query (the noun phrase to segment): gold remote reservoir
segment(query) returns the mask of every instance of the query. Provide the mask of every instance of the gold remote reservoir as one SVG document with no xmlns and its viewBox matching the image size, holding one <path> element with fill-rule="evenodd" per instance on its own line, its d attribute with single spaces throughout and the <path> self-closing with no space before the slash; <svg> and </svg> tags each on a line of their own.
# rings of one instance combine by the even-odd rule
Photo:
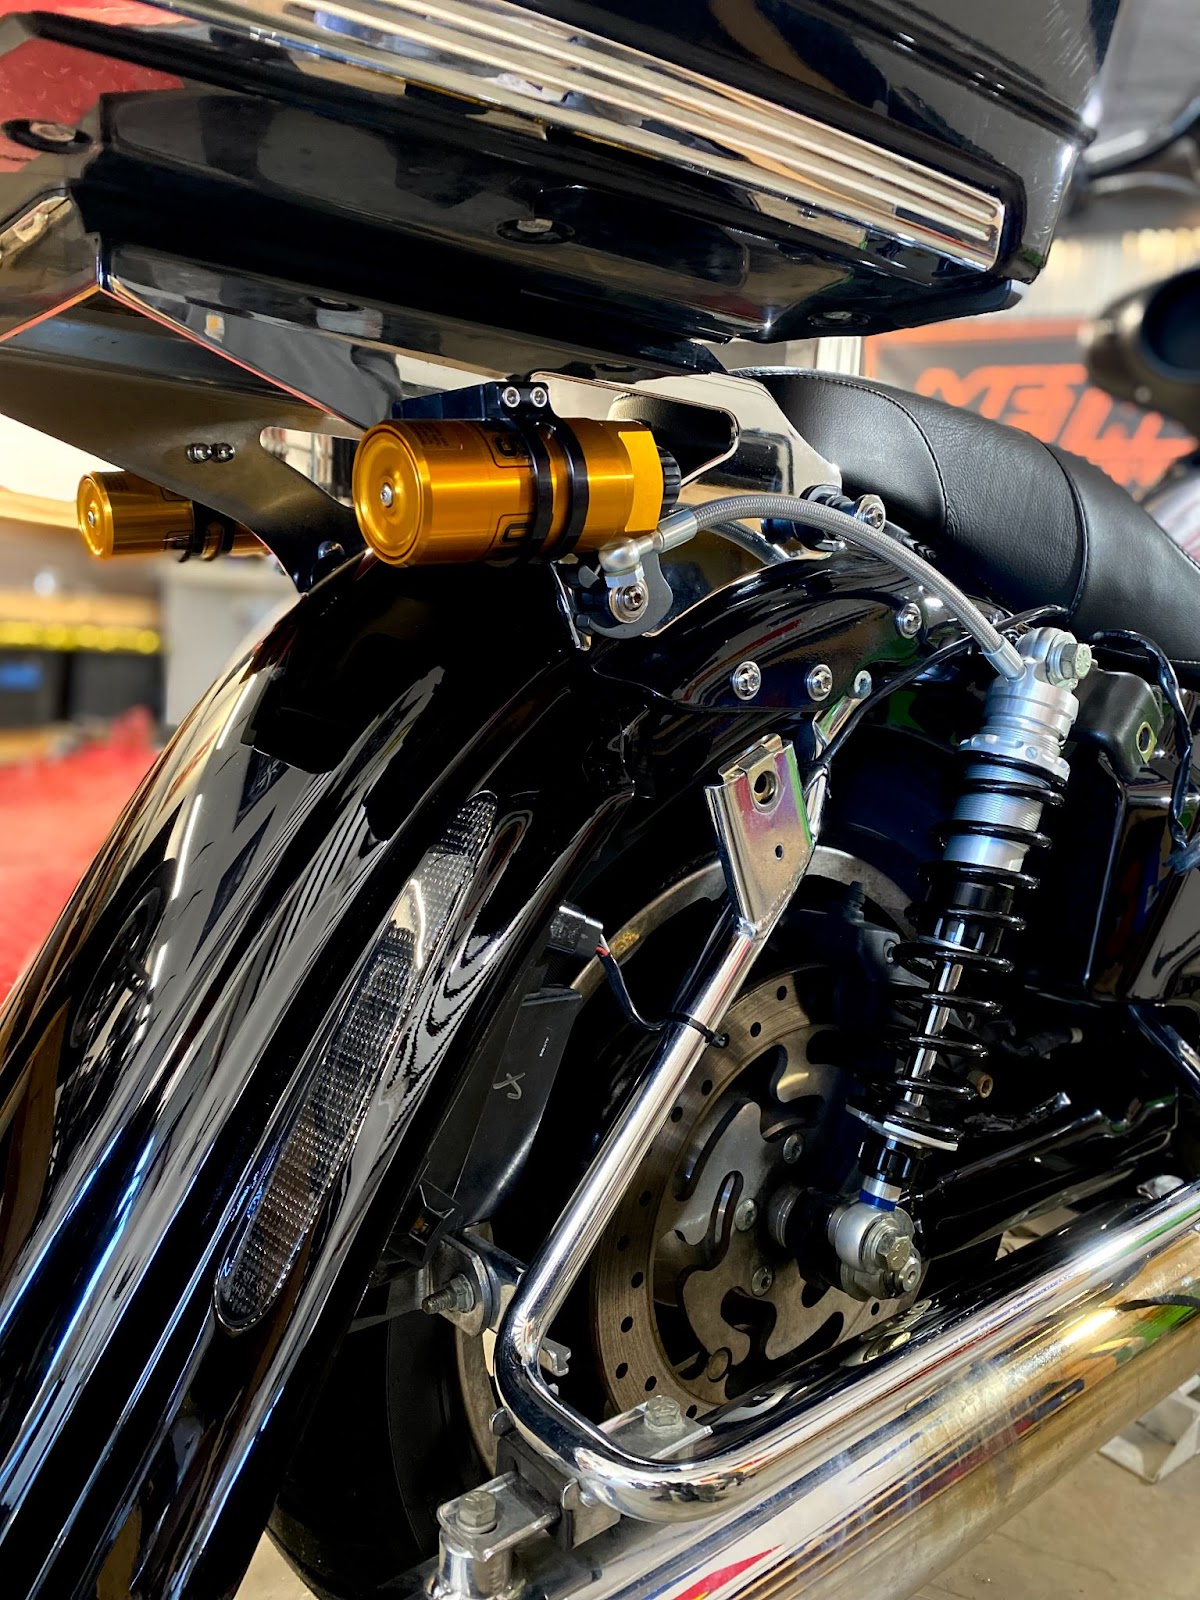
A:
<svg viewBox="0 0 1200 1600">
<path fill-rule="evenodd" d="M 574 419 L 568 424 L 576 446 L 567 446 L 553 424 L 533 423 L 541 449 L 529 444 L 522 429 L 504 419 L 493 421 L 435 420 L 383 422 L 368 432 L 360 443 L 354 462 L 353 495 L 358 524 L 369 546 L 385 561 L 395 565 L 446 563 L 535 554 L 548 557 L 575 549 L 586 551 L 628 535 L 652 532 L 663 510 L 665 472 L 651 430 L 638 422 Z M 546 535 L 537 539 L 539 510 Z"/>
<path fill-rule="evenodd" d="M 208 559 L 220 554 L 263 554 L 265 549 L 250 530 L 205 511 L 187 499 L 128 472 L 108 471 L 88 473 L 80 482 L 77 497 L 78 528 L 91 554 L 98 559 L 138 555 L 152 555 L 172 551 Z"/>
</svg>

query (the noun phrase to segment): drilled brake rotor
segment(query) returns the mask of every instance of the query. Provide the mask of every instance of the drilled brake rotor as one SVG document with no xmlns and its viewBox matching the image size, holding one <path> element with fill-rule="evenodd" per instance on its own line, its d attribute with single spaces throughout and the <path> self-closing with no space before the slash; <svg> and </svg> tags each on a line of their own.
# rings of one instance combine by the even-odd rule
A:
<svg viewBox="0 0 1200 1600">
<path fill-rule="evenodd" d="M 776 1363 L 814 1353 L 885 1317 L 896 1305 L 857 1301 L 836 1289 L 807 1286 L 796 1264 L 769 1237 L 765 1223 L 769 1196 L 782 1180 L 800 1183 L 836 1092 L 838 1070 L 829 1057 L 834 1024 L 813 1022 L 797 997 L 803 970 L 762 981 L 735 1003 L 723 1024 L 729 1044 L 706 1050 L 618 1209 L 596 1253 L 591 1282 L 593 1326 L 603 1377 L 613 1407 L 622 1412 L 654 1392 L 672 1395 L 689 1416 L 745 1391 Z"/>
</svg>

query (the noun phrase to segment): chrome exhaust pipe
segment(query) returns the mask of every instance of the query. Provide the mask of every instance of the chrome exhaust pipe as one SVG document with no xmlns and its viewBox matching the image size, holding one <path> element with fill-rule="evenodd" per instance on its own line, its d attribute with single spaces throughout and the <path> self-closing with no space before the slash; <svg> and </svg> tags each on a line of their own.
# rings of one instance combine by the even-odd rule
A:
<svg viewBox="0 0 1200 1600">
<path fill-rule="evenodd" d="M 1038 1494 L 1072 1465 L 1200 1369 L 1200 1184 L 1191 1184 L 1130 1219 L 1085 1226 L 1021 1251 L 997 1268 L 997 1281 L 979 1288 L 974 1306 L 960 1294 L 881 1329 L 876 1336 L 831 1356 L 819 1376 L 796 1389 L 752 1397 L 718 1414 L 703 1458 L 671 1463 L 671 1474 L 711 1484 L 714 1453 L 728 1467 L 740 1449 L 742 1493 L 710 1502 L 703 1520 L 653 1527 L 626 1522 L 577 1554 L 594 1560 L 593 1577 L 572 1600 L 698 1600 L 706 1594 L 725 1600 L 862 1600 L 903 1600 Z"/>
</svg>

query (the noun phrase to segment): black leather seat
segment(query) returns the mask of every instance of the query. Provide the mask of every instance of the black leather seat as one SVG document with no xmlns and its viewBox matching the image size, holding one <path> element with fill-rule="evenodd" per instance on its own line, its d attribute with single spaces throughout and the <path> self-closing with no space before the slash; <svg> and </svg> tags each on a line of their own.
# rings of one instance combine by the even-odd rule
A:
<svg viewBox="0 0 1200 1600">
<path fill-rule="evenodd" d="M 1184 681 L 1200 685 L 1200 569 L 1127 494 L 1091 464 L 1023 433 L 947 404 L 855 378 L 801 372 L 760 375 L 796 428 L 822 454 L 840 466 L 847 494 L 874 492 L 883 497 L 890 517 L 932 547 L 945 571 L 970 592 L 983 593 L 1015 611 L 1051 601 L 1067 606 L 1082 638 L 1099 629 L 1131 628 L 1152 638 L 1174 660 Z"/>
</svg>

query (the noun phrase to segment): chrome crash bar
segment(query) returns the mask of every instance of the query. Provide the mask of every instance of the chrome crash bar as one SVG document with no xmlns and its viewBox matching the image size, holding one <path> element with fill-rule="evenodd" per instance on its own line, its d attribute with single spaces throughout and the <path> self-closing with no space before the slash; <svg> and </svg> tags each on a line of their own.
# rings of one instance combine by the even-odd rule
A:
<svg viewBox="0 0 1200 1600">
<path fill-rule="evenodd" d="M 571 1408 L 554 1392 L 542 1374 L 540 1355 L 552 1323 L 581 1274 L 636 1171 L 808 869 L 824 796 L 823 783 L 803 791 L 793 747 L 774 736 L 761 741 L 720 775 L 720 782 L 706 790 L 732 905 L 715 930 L 681 1010 L 688 1020 L 674 1024 L 539 1254 L 522 1279 L 498 1333 L 494 1374 L 501 1402 L 529 1443 L 611 1509 L 643 1520 L 662 1521 L 701 1515 L 751 1481 L 744 1455 L 687 1463 L 649 1461 L 620 1448 L 599 1428 Z"/>
<path fill-rule="evenodd" d="M 538 1361 L 546 1336 L 683 1086 L 798 886 L 811 859 L 824 796 L 817 784 L 803 794 L 793 749 L 775 738 L 763 741 L 724 773 L 708 795 L 733 908 L 718 928 L 684 1005 L 689 1021 L 674 1026 L 517 1290 L 497 1336 L 495 1377 L 500 1399 L 520 1436 L 578 1487 L 582 1500 L 647 1524 L 680 1524 L 712 1518 L 715 1526 L 764 1506 L 783 1486 L 826 1482 L 831 1462 L 849 1463 L 864 1438 L 906 1437 L 910 1422 L 954 1393 L 970 1393 L 972 1417 L 984 1406 L 980 1374 L 986 1374 L 995 1403 L 987 1437 L 1007 1438 L 1022 1412 L 1016 1400 L 1027 1380 L 1021 1352 L 1115 1335 L 1130 1317 L 1133 1339 L 1146 1342 L 1145 1316 L 1161 1319 L 1159 1294 L 1192 1293 L 1200 1215 L 1200 1184 L 1188 1185 L 1134 1221 L 1095 1230 L 1085 1248 L 970 1312 L 902 1335 L 899 1349 L 876 1366 L 857 1367 L 852 1381 L 824 1394 L 783 1387 L 727 1408 L 691 1429 L 681 1447 L 707 1453 L 643 1455 L 626 1446 L 638 1429 L 609 1432 L 580 1415 L 553 1390 Z M 1040 1384 L 1051 1386 L 1061 1361 L 1058 1354 L 1035 1362 Z M 1147 1300 L 1140 1293 L 1146 1275 L 1161 1288 Z M 904 1450 L 925 1450 L 924 1432 Z"/>
</svg>

